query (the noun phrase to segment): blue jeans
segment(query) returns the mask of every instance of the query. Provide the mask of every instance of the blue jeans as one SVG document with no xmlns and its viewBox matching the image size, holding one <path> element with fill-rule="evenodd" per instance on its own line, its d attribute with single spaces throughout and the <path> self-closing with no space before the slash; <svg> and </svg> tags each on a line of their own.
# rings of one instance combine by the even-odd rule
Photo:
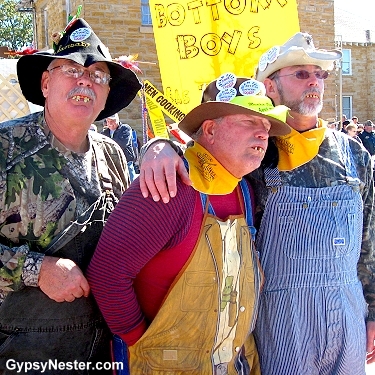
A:
<svg viewBox="0 0 375 375">
<path fill-rule="evenodd" d="M 131 162 L 127 162 L 128 169 L 130 177 L 130 180 L 131 182 L 137 177 L 139 176 L 136 174 L 133 161 L 129 161 Z"/>
<path fill-rule="evenodd" d="M 116 375 L 129 375 L 128 355 L 127 346 L 125 342 L 118 336 L 114 334 L 113 339 L 113 349 L 114 361 L 117 362 L 122 362 L 123 364 L 123 368 L 117 370 Z"/>
</svg>

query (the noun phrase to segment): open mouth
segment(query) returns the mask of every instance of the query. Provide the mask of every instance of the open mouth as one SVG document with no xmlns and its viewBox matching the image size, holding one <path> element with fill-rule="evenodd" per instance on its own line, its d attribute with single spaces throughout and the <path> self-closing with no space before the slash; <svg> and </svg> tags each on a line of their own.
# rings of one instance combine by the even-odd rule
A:
<svg viewBox="0 0 375 375">
<path fill-rule="evenodd" d="M 71 98 L 77 102 L 82 101 L 85 103 L 87 103 L 91 101 L 91 98 L 90 98 L 86 96 L 78 95 L 76 95 Z"/>
<path fill-rule="evenodd" d="M 266 153 L 265 152 L 265 149 L 261 148 L 263 147 L 257 146 L 252 148 L 262 154 Z"/>
<path fill-rule="evenodd" d="M 316 94 L 307 94 L 306 96 L 307 98 L 320 99 L 320 97 Z"/>
</svg>

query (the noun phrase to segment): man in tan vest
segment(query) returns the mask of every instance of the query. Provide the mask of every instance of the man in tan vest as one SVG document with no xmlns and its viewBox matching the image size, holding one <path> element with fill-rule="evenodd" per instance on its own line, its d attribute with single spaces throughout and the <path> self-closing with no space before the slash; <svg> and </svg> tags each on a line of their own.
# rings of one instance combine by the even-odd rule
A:
<svg viewBox="0 0 375 375">
<path fill-rule="evenodd" d="M 259 293 L 263 282 L 262 273 L 253 244 L 254 234 L 251 187 L 242 177 L 257 168 L 263 159 L 269 135 L 286 134 L 291 130 L 285 123 L 287 108 L 283 106 L 275 107 L 265 95 L 265 88 L 259 81 L 229 75 L 211 83 L 206 90 L 214 99 L 193 109 L 179 124 L 180 128 L 194 139 L 194 144 L 185 151 L 184 157 L 192 182 L 191 187 L 178 180 L 179 195 L 167 205 L 143 198 L 138 179 L 133 182 L 110 217 L 88 270 L 89 281 L 100 308 L 116 340 L 123 340 L 129 348 L 129 366 L 131 375 L 163 374 L 176 375 L 260 374 L 257 353 L 251 333 L 255 323 Z M 122 359 L 126 364 L 128 356 L 126 352 Z"/>
</svg>

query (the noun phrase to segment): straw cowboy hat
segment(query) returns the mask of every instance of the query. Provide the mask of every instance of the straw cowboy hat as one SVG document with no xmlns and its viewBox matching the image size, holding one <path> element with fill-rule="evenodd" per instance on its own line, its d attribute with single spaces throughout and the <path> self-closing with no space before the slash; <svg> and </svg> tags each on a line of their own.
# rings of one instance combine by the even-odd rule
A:
<svg viewBox="0 0 375 375">
<path fill-rule="evenodd" d="M 109 83 L 110 90 L 105 107 L 98 116 L 96 120 L 101 120 L 119 111 L 128 105 L 134 98 L 141 87 L 140 83 L 134 72 L 113 61 L 111 56 L 108 50 L 93 31 L 87 22 L 81 18 L 76 18 L 70 22 L 62 33 L 60 33 L 57 41 L 54 45 L 54 49 L 53 53 L 45 52 L 38 52 L 34 54 L 22 56 L 17 63 L 17 71 L 19 83 L 23 94 L 28 101 L 37 105 L 44 106 L 45 100 L 41 88 L 41 81 L 42 73 L 47 70 L 50 63 L 55 59 L 69 59 L 83 66 L 87 67 L 96 62 L 106 62 L 110 71 L 111 79 Z"/>
<path fill-rule="evenodd" d="M 338 50 L 332 50 L 316 49 L 313 42 L 312 36 L 307 33 L 298 32 L 284 44 L 280 46 L 274 46 L 262 55 L 259 61 L 255 75 L 257 80 L 262 82 L 273 73 L 283 68 L 298 65 L 314 65 L 318 66 L 323 70 L 332 70 L 334 61 L 339 59 L 342 57 L 342 53 Z"/>
</svg>

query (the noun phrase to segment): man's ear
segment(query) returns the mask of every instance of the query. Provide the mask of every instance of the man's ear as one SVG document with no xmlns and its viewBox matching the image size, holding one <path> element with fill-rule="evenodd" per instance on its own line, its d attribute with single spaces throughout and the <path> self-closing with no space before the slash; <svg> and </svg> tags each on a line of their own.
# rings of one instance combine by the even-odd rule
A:
<svg viewBox="0 0 375 375">
<path fill-rule="evenodd" d="M 41 83 L 41 89 L 44 97 L 46 98 L 48 95 L 48 84 L 50 77 L 49 73 L 46 71 L 45 70 L 42 74 Z"/>
<path fill-rule="evenodd" d="M 272 80 L 268 78 L 266 78 L 263 83 L 264 83 L 266 90 L 266 95 L 274 101 L 279 95 L 277 85 L 275 80 Z"/>
<path fill-rule="evenodd" d="M 216 124 L 215 121 L 211 120 L 205 120 L 202 124 L 201 126 L 202 130 L 202 134 L 208 143 L 212 144 L 213 142 Z"/>
</svg>

